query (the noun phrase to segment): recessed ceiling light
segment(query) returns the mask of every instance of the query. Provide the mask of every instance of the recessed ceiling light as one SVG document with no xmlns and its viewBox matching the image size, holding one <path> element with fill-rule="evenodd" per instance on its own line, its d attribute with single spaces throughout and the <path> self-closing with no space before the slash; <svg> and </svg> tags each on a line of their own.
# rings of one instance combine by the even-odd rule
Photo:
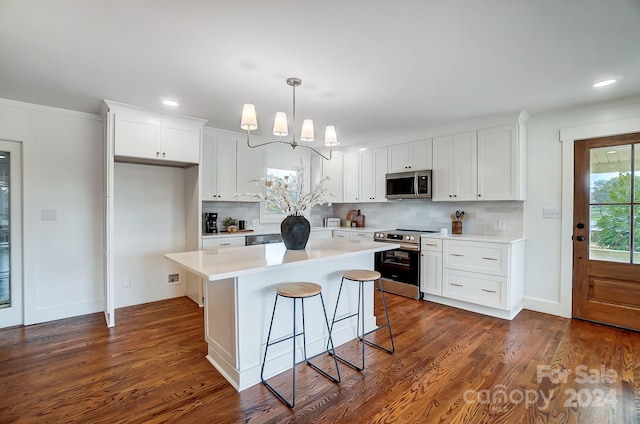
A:
<svg viewBox="0 0 640 424">
<path fill-rule="evenodd" d="M 615 79 L 606 79 L 608 80 L 604 80 L 593 83 L 592 86 L 594 88 L 599 88 L 609 86 L 615 83 L 616 83 L 617 80 Z"/>
<path fill-rule="evenodd" d="M 179 106 L 179 103 L 173 100 L 163 100 L 162 103 L 167 106 L 175 107 Z"/>
<path fill-rule="evenodd" d="M 608 151 L 605 153 L 610 154 L 614 154 L 618 152 L 615 150 L 611 150 L 613 151 Z"/>
</svg>

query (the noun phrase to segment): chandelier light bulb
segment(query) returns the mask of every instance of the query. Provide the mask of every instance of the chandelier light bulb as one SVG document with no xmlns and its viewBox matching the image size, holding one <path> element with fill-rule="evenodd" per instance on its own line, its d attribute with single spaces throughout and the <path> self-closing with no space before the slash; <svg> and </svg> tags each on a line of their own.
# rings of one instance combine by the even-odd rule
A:
<svg viewBox="0 0 640 424">
<path fill-rule="evenodd" d="M 286 114 L 285 112 L 277 112 L 275 116 L 274 124 L 273 129 L 273 135 L 281 137 L 288 135 L 288 126 Z"/>
<path fill-rule="evenodd" d="M 335 126 L 327 126 L 325 130 L 325 146 L 330 147 L 338 145 L 337 136 L 335 128 Z"/>
<path fill-rule="evenodd" d="M 302 126 L 300 140 L 306 142 L 312 142 L 314 139 L 314 134 L 313 121 L 310 119 L 304 119 L 303 122 Z"/>
<path fill-rule="evenodd" d="M 255 104 L 247 103 L 243 105 L 241 121 L 241 129 L 249 131 L 258 129 L 256 110 L 255 109 Z"/>
</svg>

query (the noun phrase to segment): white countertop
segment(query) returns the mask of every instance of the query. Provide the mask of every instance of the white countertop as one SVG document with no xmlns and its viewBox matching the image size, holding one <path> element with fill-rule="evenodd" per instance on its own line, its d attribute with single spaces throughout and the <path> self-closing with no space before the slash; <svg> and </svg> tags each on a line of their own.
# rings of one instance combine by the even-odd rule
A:
<svg viewBox="0 0 640 424">
<path fill-rule="evenodd" d="M 367 253 L 396 249 L 400 245 L 393 243 L 380 243 L 371 241 L 357 241 L 329 238 L 309 241 L 305 250 L 287 250 L 283 243 L 195 251 L 164 254 L 166 258 L 178 264 L 196 274 L 211 281 L 247 274 L 255 273 L 275 267 L 300 266 L 309 261 L 317 261 L 330 260 L 337 257 L 354 256 Z"/>
<path fill-rule="evenodd" d="M 512 244 L 521 242 L 527 239 L 523 237 L 516 237 L 493 235 L 474 235 L 468 234 L 456 235 L 450 234 L 446 236 L 443 236 L 439 233 L 424 233 L 426 234 L 421 234 L 421 238 L 431 238 L 447 240 L 452 240 L 473 241 L 493 243 L 508 243 Z"/>
</svg>

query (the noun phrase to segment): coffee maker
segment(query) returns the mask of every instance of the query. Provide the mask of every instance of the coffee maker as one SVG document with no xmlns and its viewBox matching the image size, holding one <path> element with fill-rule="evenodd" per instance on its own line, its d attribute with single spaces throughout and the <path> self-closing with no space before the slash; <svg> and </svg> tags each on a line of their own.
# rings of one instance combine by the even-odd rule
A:
<svg viewBox="0 0 640 424">
<path fill-rule="evenodd" d="M 218 233 L 217 225 L 217 221 L 218 213 L 204 213 L 203 222 L 204 220 L 204 233 L 207 234 L 214 234 Z"/>
</svg>

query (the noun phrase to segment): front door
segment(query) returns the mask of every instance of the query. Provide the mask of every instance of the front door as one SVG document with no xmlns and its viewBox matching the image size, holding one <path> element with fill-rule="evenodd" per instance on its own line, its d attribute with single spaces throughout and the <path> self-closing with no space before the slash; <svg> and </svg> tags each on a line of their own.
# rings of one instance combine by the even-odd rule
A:
<svg viewBox="0 0 640 424">
<path fill-rule="evenodd" d="M 636 330 L 640 330 L 640 133 L 576 141 L 574 148 L 574 205 L 573 250 L 573 317 Z"/>
</svg>

